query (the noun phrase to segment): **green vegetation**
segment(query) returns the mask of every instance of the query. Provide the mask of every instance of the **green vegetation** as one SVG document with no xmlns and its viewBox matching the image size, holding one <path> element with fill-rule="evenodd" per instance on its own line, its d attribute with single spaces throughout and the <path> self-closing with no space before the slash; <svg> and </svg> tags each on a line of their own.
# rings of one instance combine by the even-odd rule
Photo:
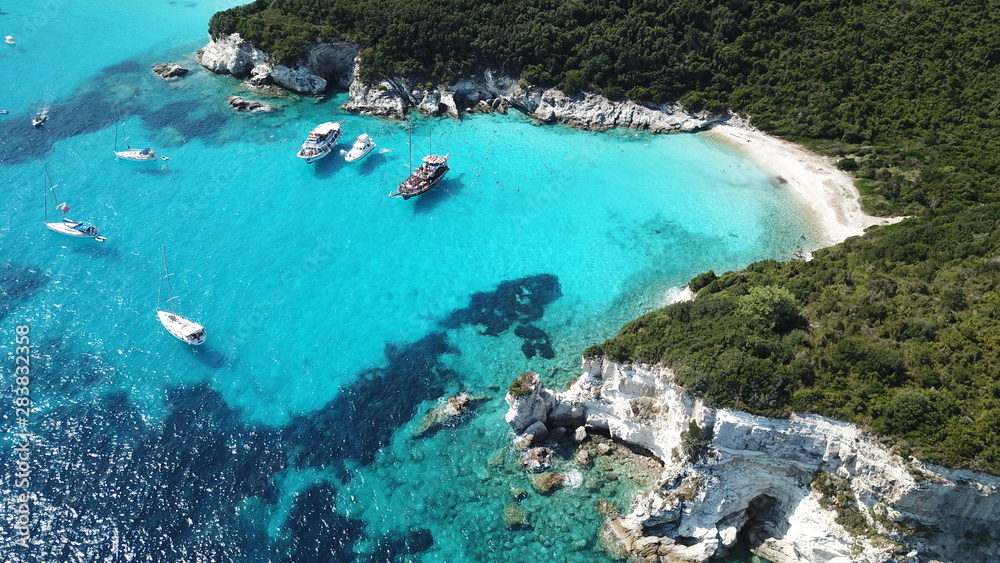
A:
<svg viewBox="0 0 1000 563">
<path fill-rule="evenodd" d="M 528 2 L 524 0 L 261 0 L 213 16 L 210 34 L 238 32 L 279 59 L 294 57 L 304 43 L 346 37 L 361 43 L 364 72 L 371 77 L 400 74 L 424 81 L 448 82 L 486 67 L 571 92 L 586 89 L 640 101 L 680 100 L 690 109 L 728 109 L 752 115 L 755 125 L 836 158 L 838 167 L 855 175 L 865 207 L 873 213 L 914 215 L 904 222 L 816 253 L 812 262 L 760 262 L 740 272 L 702 274 L 691 281 L 699 299 L 670 306 L 626 325 L 618 336 L 586 351 L 619 359 L 664 363 L 674 368 L 682 384 L 712 404 L 779 416 L 792 411 L 818 413 L 861 424 L 895 441 L 901 453 L 948 465 L 1000 472 L 1000 146 L 1000 20 L 990 4 L 943 1 L 833 0 L 632 0 Z M 525 391 L 515 380 L 511 393 Z"/>
<path fill-rule="evenodd" d="M 521 373 L 510 385 L 507 393 L 515 397 L 525 396 L 531 394 L 534 389 L 534 380 L 537 374 L 529 371 Z"/>
<path fill-rule="evenodd" d="M 606 354 L 613 359 L 663 363 L 674 368 L 680 383 L 715 405 L 780 416 L 792 411 L 817 413 L 860 424 L 895 439 L 902 453 L 943 464 L 1000 472 L 1000 203 L 930 213 L 817 252 L 812 262 L 756 262 L 743 271 L 726 273 L 702 288 L 694 301 L 675 304 L 644 316 L 626 325 L 617 336 L 584 352 L 588 355 Z"/>
<path fill-rule="evenodd" d="M 700 427 L 694 419 L 689 421 L 688 429 L 682 432 L 681 437 L 682 450 L 685 456 L 692 461 L 696 463 L 706 459 L 711 451 L 710 446 L 714 436 L 712 427 L 708 426 L 704 428 Z"/>
<path fill-rule="evenodd" d="M 585 89 L 600 91 L 615 99 L 625 96 L 637 101 L 681 101 L 690 109 L 732 109 L 752 115 L 757 126 L 772 133 L 792 137 L 821 152 L 841 158 L 841 167 L 865 179 L 865 202 L 872 212 L 912 214 L 953 201 L 996 202 L 996 174 L 1000 171 L 1000 139 L 995 131 L 1000 115 L 996 92 L 1000 92 L 1000 21 L 988 3 L 870 0 L 719 0 L 611 0 L 599 2 L 580 0 L 410 0 L 260 0 L 216 14 L 210 21 L 210 35 L 237 32 L 280 60 L 295 57 L 304 45 L 324 39 L 350 38 L 361 43 L 365 76 L 400 75 L 446 82 L 489 67 L 537 84 L 558 86 L 570 93 Z"/>
<path fill-rule="evenodd" d="M 828 510 L 832 510 L 836 512 L 835 522 L 842 526 L 854 536 L 873 537 L 878 535 L 858 508 L 855 496 L 852 491 L 848 481 L 826 472 L 820 472 L 815 475 L 811 486 L 814 491 L 821 495 L 819 502 L 822 507 Z"/>
</svg>

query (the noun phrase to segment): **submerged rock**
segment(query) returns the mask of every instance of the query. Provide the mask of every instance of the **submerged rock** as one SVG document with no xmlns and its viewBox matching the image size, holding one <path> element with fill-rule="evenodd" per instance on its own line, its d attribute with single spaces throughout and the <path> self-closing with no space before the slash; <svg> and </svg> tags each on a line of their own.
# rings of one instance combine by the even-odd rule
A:
<svg viewBox="0 0 1000 563">
<path fill-rule="evenodd" d="M 271 112 L 275 110 L 274 106 L 258 101 L 247 100 L 238 96 L 228 96 L 227 101 L 232 108 L 237 111 L 262 112 Z"/>
<path fill-rule="evenodd" d="M 528 471 L 533 473 L 537 473 L 549 469 L 551 464 L 552 450 L 545 447 L 536 447 L 528 450 L 525 454 L 519 461 L 519 465 Z"/>
<path fill-rule="evenodd" d="M 512 487 L 509 492 L 516 502 L 519 502 L 527 497 L 527 492 L 523 488 L 519 487 Z"/>
<path fill-rule="evenodd" d="M 165 80 L 175 80 L 187 74 L 189 70 L 175 63 L 155 63 L 152 67 L 153 72 Z"/>
<path fill-rule="evenodd" d="M 530 528 L 528 517 L 524 510 L 514 503 L 510 503 L 504 508 L 503 515 L 505 523 L 510 530 L 520 530 Z"/>
<path fill-rule="evenodd" d="M 468 412 L 476 405 L 488 398 L 484 395 L 473 396 L 467 393 L 463 392 L 456 395 L 449 396 L 445 401 L 441 402 L 427 413 L 418 424 L 413 434 L 414 438 L 422 437 L 439 428 L 454 423 L 458 417 Z"/>
<path fill-rule="evenodd" d="M 566 479 L 564 475 L 557 473 L 549 472 L 545 472 L 540 474 L 530 476 L 529 480 L 533 488 L 539 493 L 543 495 L 548 495 L 556 489 L 560 487 L 565 483 Z"/>
</svg>

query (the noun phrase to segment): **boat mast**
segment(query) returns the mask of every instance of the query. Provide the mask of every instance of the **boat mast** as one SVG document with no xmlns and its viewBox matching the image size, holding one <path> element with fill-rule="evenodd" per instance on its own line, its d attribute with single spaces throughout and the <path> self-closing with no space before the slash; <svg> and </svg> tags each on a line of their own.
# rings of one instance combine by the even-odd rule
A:
<svg viewBox="0 0 1000 563">
<path fill-rule="evenodd" d="M 168 288 L 168 303 L 170 303 L 172 315 L 173 313 L 176 317 L 176 311 L 173 302 L 172 287 L 169 278 L 170 277 L 165 251 L 165 244 L 161 244 L 161 248 L 163 259 L 165 274 L 164 278 L 166 279 Z"/>
<path fill-rule="evenodd" d="M 409 164 L 408 166 L 412 174 L 413 167 L 412 166 L 412 132 L 413 128 L 411 123 L 408 129 L 409 131 L 409 139 L 408 143 L 409 149 Z"/>
<path fill-rule="evenodd" d="M 47 170 L 47 165 L 43 163 L 44 176 L 45 188 L 43 191 L 43 221 L 48 224 L 47 217 L 47 195 L 49 187 L 50 182 Z"/>
</svg>

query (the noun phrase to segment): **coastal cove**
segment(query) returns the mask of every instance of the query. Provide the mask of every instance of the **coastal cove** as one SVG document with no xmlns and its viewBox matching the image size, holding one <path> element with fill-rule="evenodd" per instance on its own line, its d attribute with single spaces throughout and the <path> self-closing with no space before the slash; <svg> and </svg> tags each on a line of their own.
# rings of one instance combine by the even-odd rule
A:
<svg viewBox="0 0 1000 563">
<path fill-rule="evenodd" d="M 0 156 L 10 203 L 0 212 L 4 331 L 29 322 L 35 342 L 31 548 L 24 549 L 5 538 L 0 549 L 9 561 L 45 560 L 70 551 L 78 560 L 136 556 L 139 560 L 384 561 L 396 556 L 426 561 L 526 560 L 541 553 L 555 561 L 607 561 L 596 540 L 602 497 L 622 510 L 658 476 L 648 459 L 605 441 L 613 455 L 584 471 L 561 459 L 570 483 L 547 496 L 535 491 L 510 450 L 502 397 L 511 376 L 530 368 L 561 384 L 576 378 L 581 350 L 614 334 L 628 320 L 666 304 L 693 275 L 705 270 L 726 271 L 766 258 L 785 260 L 860 231 L 872 221 L 851 215 L 835 229 L 781 183 L 769 171 L 710 132 L 667 136 L 620 128 L 598 133 L 539 123 L 516 112 L 400 122 L 343 112 L 348 95 L 265 97 L 197 67 L 194 51 L 204 45 L 204 20 L 221 5 L 158 3 L 132 21 L 117 2 L 64 5 L 34 37 L 24 33 L 3 59 L 10 72 L 33 77 L 8 91 L 12 113 L 2 117 Z M 167 244 L 182 309 L 206 325 L 209 340 L 193 350 L 165 335 L 154 319 L 161 243 Z M 40 226 L 44 162 L 70 205 L 99 224 L 108 241 L 101 246 L 57 237 Z M 309 166 L 293 157 L 297 147 L 316 123 L 344 120 L 345 141 L 367 131 L 379 145 L 375 153 L 350 166 L 338 152 Z M 63 80 L 45 63 L 51 45 L 79 46 L 71 36 L 92 36 L 115 19 L 132 22 L 124 35 L 147 39 L 122 55 L 102 44 Z M 450 152 L 452 171 L 436 190 L 406 203 L 385 197 L 407 173 L 411 141 L 415 160 L 427 152 Z M 481 397 L 469 415 L 426 433 L 421 421 L 442 399 L 462 390 Z M 170 160 L 138 165 L 114 161 L 111 150 L 121 116 L 133 143 L 153 146 Z M 268 114 L 234 114 L 224 100 L 230 94 L 264 100 L 278 109 Z M 149 67 L 161 61 L 179 62 L 193 72 L 165 83 Z M 6 5 L 4 18 L 25 27 L 29 8 Z M 37 130 L 25 119 L 46 105 L 51 119 Z M 512 502 L 528 520 L 512 527 L 505 518 Z M 5 470 L 0 481 L 12 491 L 15 472 Z M 7 385 L 0 394 L 11 405 L 14 389 Z M 6 468 L 16 452 L 4 451 Z"/>
</svg>

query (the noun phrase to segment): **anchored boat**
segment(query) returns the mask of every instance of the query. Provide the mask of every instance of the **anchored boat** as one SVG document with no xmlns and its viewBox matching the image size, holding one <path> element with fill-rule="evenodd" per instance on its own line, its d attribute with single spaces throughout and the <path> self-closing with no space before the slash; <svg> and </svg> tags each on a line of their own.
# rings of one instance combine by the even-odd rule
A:
<svg viewBox="0 0 1000 563">
<path fill-rule="evenodd" d="M 45 173 L 45 182 L 46 186 L 43 198 L 43 222 L 46 227 L 55 232 L 68 236 L 79 238 L 92 238 L 99 242 L 104 242 L 107 238 L 99 235 L 99 228 L 92 223 L 84 221 L 78 221 L 67 218 L 62 218 L 60 222 L 49 222 L 47 215 L 48 206 L 47 199 L 48 192 L 51 191 L 58 202 L 55 191 L 56 186 L 51 184 L 50 178 L 47 170 L 47 166 L 43 165 Z M 58 209 L 64 213 L 68 212 L 71 208 L 65 203 L 58 204 Z"/>
<path fill-rule="evenodd" d="M 306 140 L 301 146 L 296 156 L 303 159 L 308 163 L 311 163 L 324 157 L 329 153 L 340 138 L 342 134 L 340 122 L 327 122 L 319 125 L 310 132 Z"/>
<path fill-rule="evenodd" d="M 165 275 L 163 279 L 167 281 L 169 311 L 160 308 L 160 294 L 158 293 L 157 317 L 166 330 L 175 337 L 191 345 L 200 345 L 206 340 L 206 333 L 203 326 L 180 315 L 176 312 L 176 308 L 173 302 L 175 298 L 172 294 L 172 289 L 170 281 L 170 276 L 165 253 L 165 245 L 161 245 Z M 162 279 L 160 288 L 162 291 Z"/>
<path fill-rule="evenodd" d="M 361 159 L 368 155 L 376 146 L 369 135 L 365 133 L 360 135 L 356 140 L 352 147 L 345 155 L 345 161 L 350 163 Z"/>
</svg>

